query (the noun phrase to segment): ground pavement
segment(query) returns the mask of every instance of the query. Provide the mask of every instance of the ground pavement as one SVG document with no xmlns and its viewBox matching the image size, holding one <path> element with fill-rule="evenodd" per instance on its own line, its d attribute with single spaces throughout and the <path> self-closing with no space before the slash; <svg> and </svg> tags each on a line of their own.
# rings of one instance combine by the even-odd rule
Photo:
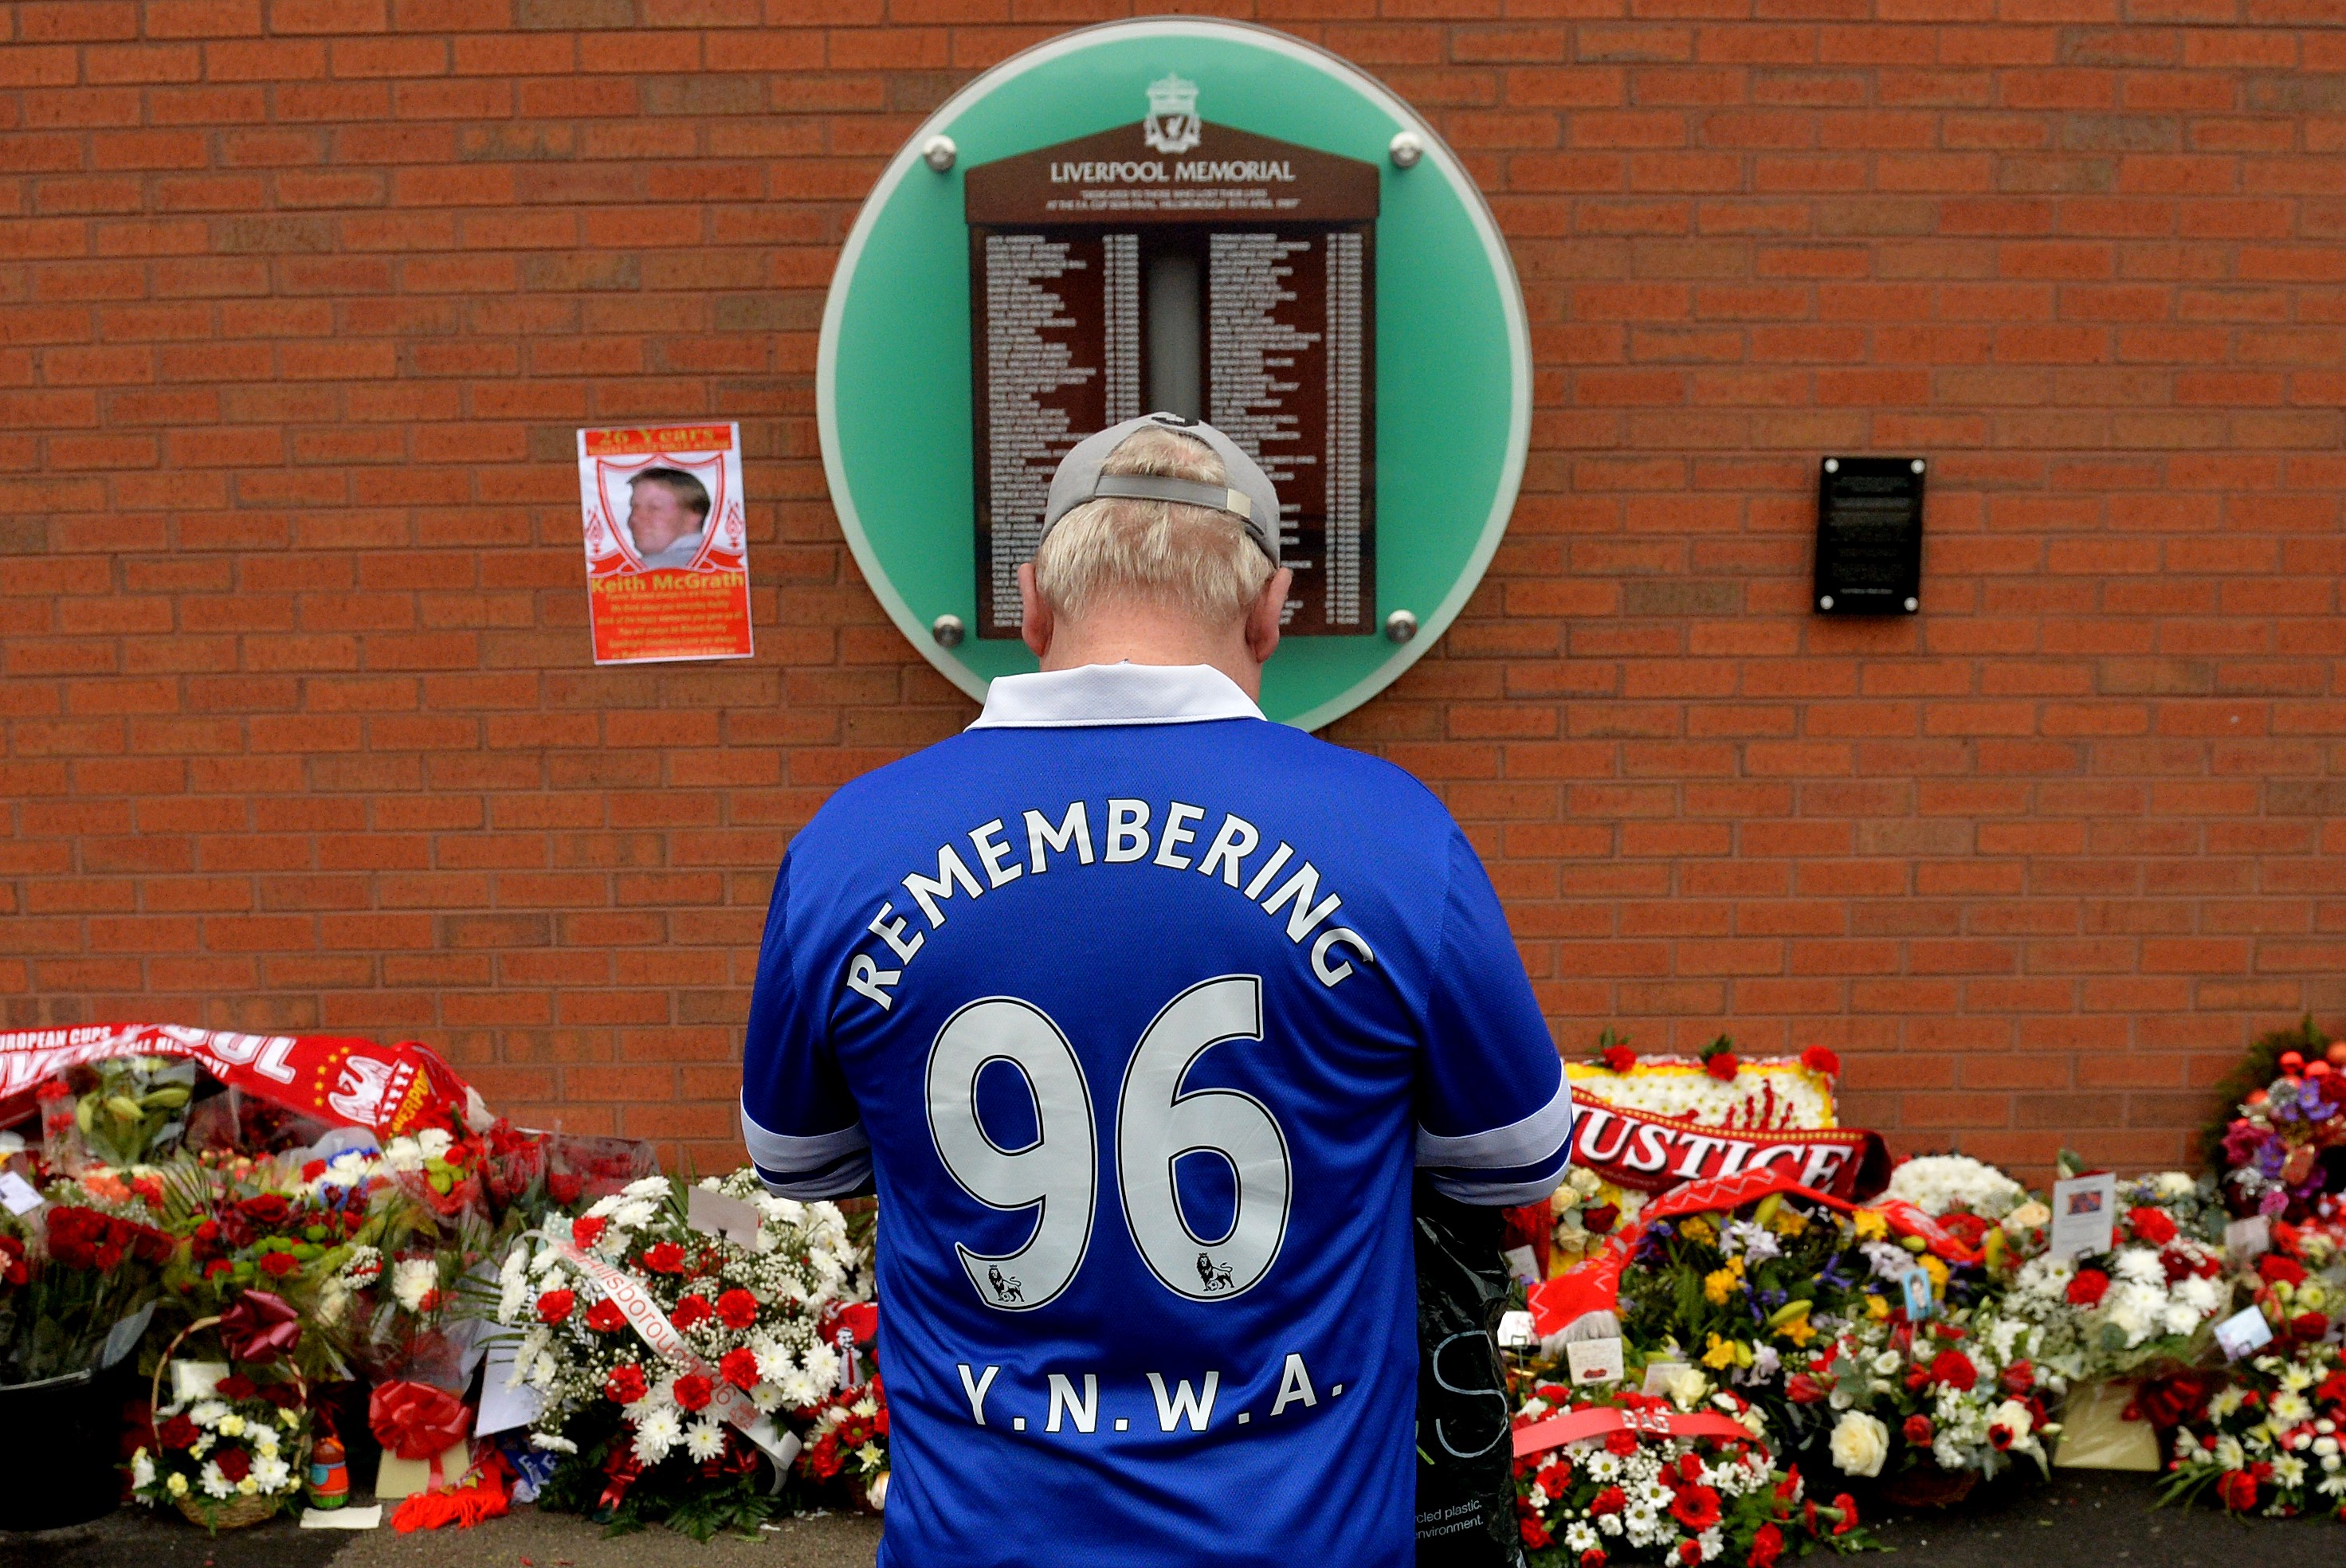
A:
<svg viewBox="0 0 2346 1568">
<path fill-rule="evenodd" d="M 177 1519 L 133 1507 L 87 1527 L 35 1534 L 0 1534 L 1 1568 L 871 1568 L 881 1531 L 875 1520 L 835 1515 L 792 1521 L 767 1530 L 756 1542 L 723 1537 L 705 1546 L 663 1530 L 611 1540 L 578 1519 L 524 1509 L 475 1529 L 401 1535 L 388 1528 L 363 1533 L 298 1530 L 289 1520 L 211 1537 Z M 1997 1492 L 1939 1514 L 1894 1522 L 1881 1532 L 1901 1568 L 2336 1568 L 2346 1560 L 2346 1525 L 2330 1522 L 2235 1522 L 2211 1512 L 2150 1511 L 2147 1476 L 2062 1471 L 2050 1485 Z M 1036 1562 L 1050 1563 L 1047 1542 L 1037 1542 Z"/>
</svg>

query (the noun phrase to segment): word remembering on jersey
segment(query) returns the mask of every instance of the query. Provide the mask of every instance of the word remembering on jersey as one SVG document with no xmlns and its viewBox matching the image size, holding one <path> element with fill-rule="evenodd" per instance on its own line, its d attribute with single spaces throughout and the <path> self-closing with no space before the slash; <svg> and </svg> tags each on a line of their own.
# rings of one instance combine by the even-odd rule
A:
<svg viewBox="0 0 2346 1568">
<path fill-rule="evenodd" d="M 1309 859 L 1273 886 L 1296 856 L 1284 840 L 1248 875 L 1244 864 L 1263 844 L 1260 830 L 1247 820 L 1227 811 L 1202 852 L 1186 852 L 1202 837 L 1196 827 L 1211 815 L 1208 809 L 1178 800 L 1168 801 L 1158 833 L 1152 841 L 1153 808 L 1148 800 L 1109 797 L 1105 802 L 1104 840 L 1096 854 L 1089 802 L 1080 799 L 1066 804 L 1055 823 L 1043 810 L 1025 809 L 1023 821 L 1026 842 L 1023 865 L 1001 816 L 964 833 L 986 878 L 984 887 L 952 841 L 937 848 L 934 877 L 917 871 L 904 875 L 901 883 L 933 932 L 946 924 L 945 902 L 962 895 L 973 900 L 1019 879 L 1067 867 L 1070 850 L 1077 866 L 1143 864 L 1217 878 L 1276 919 L 1284 909 L 1286 935 L 1298 947 L 1318 932 L 1310 949 L 1311 969 L 1322 985 L 1333 988 L 1355 972 L 1342 949 L 1372 964 L 1375 953 L 1359 932 L 1327 923 L 1343 903 L 1339 894 L 1321 895 L 1321 872 Z M 924 945 L 927 932 L 913 931 L 911 911 L 899 914 L 892 901 L 883 901 L 866 929 L 885 942 L 900 965 L 909 965 Z M 903 967 L 883 969 L 872 953 L 857 952 L 850 962 L 845 985 L 886 1010 L 892 1005 Z"/>
</svg>

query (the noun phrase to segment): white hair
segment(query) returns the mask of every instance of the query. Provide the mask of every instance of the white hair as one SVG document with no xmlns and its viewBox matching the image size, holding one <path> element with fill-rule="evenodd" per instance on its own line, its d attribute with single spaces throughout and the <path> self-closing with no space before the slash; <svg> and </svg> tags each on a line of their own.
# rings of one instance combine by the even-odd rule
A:
<svg viewBox="0 0 2346 1568">
<path fill-rule="evenodd" d="M 1155 500 L 1105 498 L 1088 502 L 1068 512 L 1044 539 L 1034 562 L 1037 592 L 1058 616 L 1077 620 L 1103 600 L 1125 595 L 1178 606 L 1208 625 L 1223 626 L 1243 617 L 1276 569 L 1233 516 L 1209 508 Z M 1148 474 L 1226 484 L 1227 475 L 1220 459 L 1204 443 L 1173 429 L 1160 427 L 1139 430 L 1117 446 L 1101 465 L 1103 474 Z"/>
</svg>

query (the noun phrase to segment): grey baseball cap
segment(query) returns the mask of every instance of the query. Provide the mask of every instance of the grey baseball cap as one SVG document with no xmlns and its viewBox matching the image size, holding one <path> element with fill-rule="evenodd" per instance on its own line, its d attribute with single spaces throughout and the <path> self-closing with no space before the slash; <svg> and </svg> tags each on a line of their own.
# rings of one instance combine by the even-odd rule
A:
<svg viewBox="0 0 2346 1568">
<path fill-rule="evenodd" d="M 1082 440 L 1060 461 L 1052 481 L 1043 528 L 1045 536 L 1069 512 L 1096 498 L 1125 498 L 1166 501 L 1216 510 L 1234 517 L 1276 567 L 1280 563 L 1278 545 L 1280 505 L 1275 491 L 1259 464 L 1218 429 L 1169 412 L 1157 412 L 1129 420 Z M 1101 473 L 1108 457 L 1134 433 L 1152 426 L 1169 428 L 1203 442 L 1221 460 L 1228 481 L 1226 486 L 1169 476 Z"/>
</svg>

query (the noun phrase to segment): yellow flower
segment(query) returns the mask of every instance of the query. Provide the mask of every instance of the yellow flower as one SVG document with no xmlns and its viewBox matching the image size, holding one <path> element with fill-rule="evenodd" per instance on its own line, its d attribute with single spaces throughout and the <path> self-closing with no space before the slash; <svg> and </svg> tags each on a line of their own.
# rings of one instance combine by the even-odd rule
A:
<svg viewBox="0 0 2346 1568">
<path fill-rule="evenodd" d="M 1870 1317 L 1878 1321 L 1887 1320 L 1891 1311 L 1888 1302 L 1882 1297 L 1873 1294 L 1868 1294 L 1865 1298 L 1867 1309 Z"/>
<path fill-rule="evenodd" d="M 1878 1211 L 1860 1208 L 1853 1216 L 1854 1231 L 1861 1240 L 1879 1240 L 1887 1234 L 1887 1222 Z"/>
<path fill-rule="evenodd" d="M 1819 1331 L 1810 1324 L 1804 1317 L 1784 1324 L 1776 1330 L 1778 1334 L 1792 1342 L 1795 1346 L 1803 1348 L 1817 1337 Z"/>
<path fill-rule="evenodd" d="M 1945 1264 L 1937 1257 L 1925 1254 L 1920 1260 L 1920 1265 L 1930 1277 L 1935 1295 L 1943 1299 L 1949 1272 Z"/>
<path fill-rule="evenodd" d="M 1739 1257 L 1729 1260 L 1725 1267 L 1706 1276 L 1704 1281 L 1705 1297 L 1709 1303 L 1716 1306 L 1726 1306 L 1732 1296 L 1744 1288 L 1742 1258 Z"/>
<path fill-rule="evenodd" d="M 1788 1238 L 1800 1237 L 1808 1229 L 1810 1222 L 1806 1215 L 1787 1206 L 1780 1208 L 1772 1219 L 1771 1227 L 1777 1235 Z"/>
<path fill-rule="evenodd" d="M 174 1497 L 185 1495 L 189 1489 L 189 1483 L 184 1473 L 173 1471 L 168 1474 L 166 1483 L 167 1491 Z"/>
<path fill-rule="evenodd" d="M 1688 1240 L 1703 1245 L 1713 1245 L 1717 1239 L 1717 1229 L 1707 1217 L 1697 1216 L 1683 1222 L 1679 1227 L 1680 1235 Z"/>
<path fill-rule="evenodd" d="M 1708 1346 L 1701 1359 L 1702 1364 L 1714 1369 L 1727 1369 L 1738 1361 L 1737 1346 L 1733 1341 L 1723 1340 L 1715 1333 L 1708 1336 Z"/>
</svg>

